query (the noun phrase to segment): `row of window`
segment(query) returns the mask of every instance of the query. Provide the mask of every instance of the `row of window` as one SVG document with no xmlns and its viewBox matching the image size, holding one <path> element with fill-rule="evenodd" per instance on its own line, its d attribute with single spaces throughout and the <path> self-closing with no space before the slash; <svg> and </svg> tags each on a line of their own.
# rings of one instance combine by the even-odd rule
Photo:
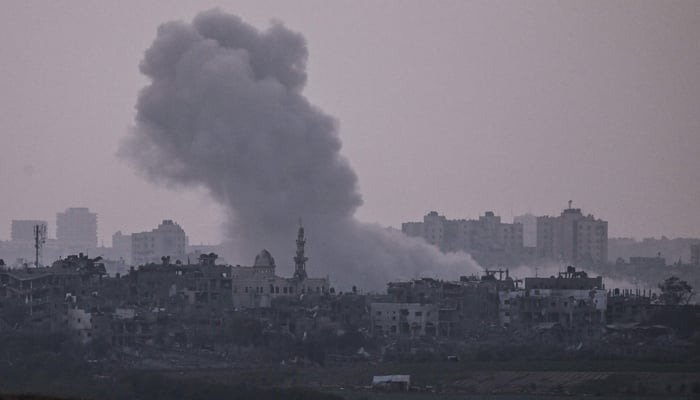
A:
<svg viewBox="0 0 700 400">
<path fill-rule="evenodd" d="M 415 317 L 422 317 L 422 311 L 415 311 L 414 314 Z M 409 313 L 407 310 L 403 309 L 401 311 L 402 316 L 403 315 L 408 315 Z M 382 316 L 382 312 L 377 310 L 375 314 L 378 316 Z M 431 315 L 430 311 L 426 311 L 426 316 L 430 316 Z M 396 314 L 396 311 L 393 311 L 392 314 Z M 391 318 L 395 320 L 395 317 Z"/>
<path fill-rule="evenodd" d="M 284 286 L 281 288 L 278 286 L 270 285 L 268 293 L 273 294 L 295 294 L 295 288 L 292 286 Z M 249 293 L 264 294 L 265 291 L 263 286 L 244 286 L 244 293 Z M 314 289 L 316 293 L 321 293 L 326 291 L 324 287 L 317 286 L 316 288 L 302 288 L 301 293 L 314 293 Z M 234 293 L 237 293 L 237 286 L 233 286 Z"/>
</svg>

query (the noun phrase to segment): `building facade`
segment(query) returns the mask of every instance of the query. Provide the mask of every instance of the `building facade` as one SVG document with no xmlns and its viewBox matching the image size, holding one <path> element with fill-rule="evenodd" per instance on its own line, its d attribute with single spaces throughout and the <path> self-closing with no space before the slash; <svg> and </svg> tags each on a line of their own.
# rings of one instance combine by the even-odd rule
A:
<svg viewBox="0 0 700 400">
<path fill-rule="evenodd" d="M 112 243 L 113 255 L 116 256 L 115 259 L 123 259 L 126 263 L 131 264 L 132 248 L 132 236 L 129 234 L 123 234 L 120 230 L 112 235 Z"/>
<path fill-rule="evenodd" d="M 11 225 L 11 240 L 15 242 L 34 242 L 34 228 L 36 225 L 47 227 L 43 229 L 47 229 L 48 225 L 47 221 L 37 220 L 12 220 Z"/>
<path fill-rule="evenodd" d="M 69 251 L 86 250 L 97 247 L 98 242 L 97 237 L 97 214 L 90 212 L 88 208 L 70 208 L 63 212 L 57 214 L 56 221 L 56 237 L 59 244 L 71 250 Z"/>
<path fill-rule="evenodd" d="M 523 246 L 533 248 L 537 247 L 537 216 L 527 213 L 528 214 L 521 215 L 514 217 L 514 222 L 522 224 L 523 230 Z"/>
<path fill-rule="evenodd" d="M 690 262 L 692 266 L 700 266 L 700 243 L 696 243 L 691 245 L 691 251 Z"/>
<path fill-rule="evenodd" d="M 489 211 L 475 220 L 450 220 L 434 211 L 432 211 L 425 215 L 422 222 L 408 222 L 402 224 L 402 232 L 408 236 L 422 238 L 428 243 L 433 245 L 446 252 L 465 251 L 469 253 L 479 262 L 486 265 L 513 263 L 517 260 L 523 248 L 523 226 L 519 223 L 503 223 L 500 217 Z"/>
<path fill-rule="evenodd" d="M 409 336 L 413 337 L 420 336 L 436 336 L 438 323 L 438 306 L 434 304 L 379 302 L 375 302 L 370 304 L 371 334 L 374 336 Z"/>
<path fill-rule="evenodd" d="M 281 297 L 326 295 L 330 293 L 329 278 L 309 278 L 306 269 L 306 263 L 308 259 L 305 255 L 305 245 L 304 228 L 300 226 L 298 232 L 294 276 L 290 278 L 281 277 L 276 275 L 276 264 L 274 258 L 267 250 L 263 249 L 256 257 L 252 267 L 242 266 L 231 267 L 231 273 L 233 281 L 233 304 L 236 309 L 263 308 L 271 307 L 273 300 Z"/>
<path fill-rule="evenodd" d="M 536 254 L 538 259 L 585 265 L 607 263 L 608 255 L 608 223 L 591 215 L 584 216 L 579 208 L 564 209 L 559 217 L 542 216 L 537 218 L 537 249 Z"/>
<path fill-rule="evenodd" d="M 176 223 L 171 220 L 165 220 L 155 229 L 149 232 L 135 233 L 131 235 L 131 263 L 135 265 L 144 265 L 150 263 L 160 263 L 163 257 L 169 257 L 171 261 L 176 262 L 176 261 L 185 262 L 188 239 L 183 229 Z"/>
<path fill-rule="evenodd" d="M 600 336 L 605 325 L 608 296 L 602 282 L 602 277 L 588 277 L 585 272 L 579 272 L 573 267 L 568 267 L 566 272 L 560 273 L 558 277 L 542 278 L 526 278 L 524 290 L 500 291 L 499 319 L 502 326 L 515 329 L 534 329 L 539 330 L 562 329 L 569 332 L 569 336 L 583 340 Z"/>
<path fill-rule="evenodd" d="M 444 252 L 466 251 L 480 264 L 486 266 L 518 265 L 524 263 L 547 261 L 587 266 L 608 263 L 608 223 L 591 215 L 584 215 L 579 208 L 572 208 L 569 201 L 569 207 L 563 210 L 559 216 L 537 216 L 527 214 L 515 217 L 513 223 L 506 223 L 492 211 L 487 211 L 477 219 L 466 219 L 450 220 L 433 210 L 425 215 L 422 222 L 407 222 L 402 224 L 402 232 L 409 237 L 420 237 Z"/>
</svg>

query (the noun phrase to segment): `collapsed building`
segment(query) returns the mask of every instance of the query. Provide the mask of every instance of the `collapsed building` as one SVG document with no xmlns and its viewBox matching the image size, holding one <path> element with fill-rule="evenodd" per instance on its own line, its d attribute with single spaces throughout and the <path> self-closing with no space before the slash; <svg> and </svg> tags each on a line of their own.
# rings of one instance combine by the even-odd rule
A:
<svg viewBox="0 0 700 400">
<path fill-rule="evenodd" d="M 252 267 L 216 265 L 217 254 L 201 254 L 196 264 L 185 264 L 178 260 L 172 263 L 169 256 L 161 257 L 161 263 L 149 263 L 112 278 L 108 278 L 101 258 L 91 259 L 82 253 L 56 261 L 51 267 L 14 269 L 4 268 L 0 270 L 0 321 L 12 326 L 23 324 L 38 329 L 69 330 L 84 343 L 100 336 L 113 345 L 145 344 L 168 341 L 183 342 L 196 335 L 210 335 L 225 326 L 235 312 L 253 308 L 270 308 L 274 299 L 327 296 L 332 292 L 328 278 L 311 278 L 307 276 L 306 267 L 304 228 L 299 227 L 294 277 L 286 278 L 275 275 L 275 260 L 265 249 L 258 255 Z"/>
<path fill-rule="evenodd" d="M 15 324 L 22 322 L 47 329 L 57 329 L 66 324 L 66 312 L 78 299 L 87 300 L 93 298 L 102 284 L 106 271 L 99 257 L 92 259 L 81 253 L 56 261 L 49 267 L 11 269 L 7 268 L 0 269 L 0 305 L 6 312 L 9 308 L 17 311 L 12 319 Z"/>
</svg>

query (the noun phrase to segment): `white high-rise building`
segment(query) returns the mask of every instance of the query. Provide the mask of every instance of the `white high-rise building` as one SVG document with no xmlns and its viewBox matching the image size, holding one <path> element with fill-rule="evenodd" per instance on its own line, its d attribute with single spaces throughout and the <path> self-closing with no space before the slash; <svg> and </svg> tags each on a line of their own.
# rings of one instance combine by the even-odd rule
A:
<svg viewBox="0 0 700 400">
<path fill-rule="evenodd" d="M 592 215 L 583 215 L 580 208 L 572 208 L 570 204 L 568 209 L 563 210 L 559 217 L 542 216 L 537 218 L 537 258 L 576 264 L 598 264 L 607 262 L 608 244 L 607 245 L 608 225 L 607 221 L 597 219 Z"/>
<path fill-rule="evenodd" d="M 527 213 L 528 214 L 521 215 L 514 217 L 514 222 L 522 224 L 523 230 L 523 245 L 526 247 L 533 247 L 533 248 L 537 246 L 537 216 Z"/>
</svg>

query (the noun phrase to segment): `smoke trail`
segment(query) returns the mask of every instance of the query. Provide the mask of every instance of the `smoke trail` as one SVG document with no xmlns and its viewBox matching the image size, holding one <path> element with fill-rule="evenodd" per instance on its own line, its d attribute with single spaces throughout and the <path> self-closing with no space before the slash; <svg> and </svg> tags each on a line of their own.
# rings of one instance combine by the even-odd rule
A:
<svg viewBox="0 0 700 400">
<path fill-rule="evenodd" d="M 453 278 L 476 271 L 478 267 L 468 254 L 445 255 L 421 241 L 404 237 L 401 233 L 359 222 L 352 216 L 362 202 L 357 186 L 357 176 L 341 154 L 336 120 L 309 103 L 301 93 L 306 81 L 307 50 L 304 37 L 275 22 L 265 31 L 259 31 L 236 16 L 213 10 L 196 15 L 192 23 L 168 22 L 159 27 L 155 41 L 145 54 L 140 69 L 152 82 L 139 93 L 135 125 L 119 151 L 155 181 L 170 185 L 206 187 L 213 198 L 227 209 L 230 217 L 227 226 L 237 259 L 250 260 L 263 246 L 271 250 L 283 272 L 290 273 L 297 219 L 301 216 L 307 229 L 310 275 L 329 275 L 334 285 L 343 289 L 355 284 L 363 288 L 382 289 L 388 280 L 426 275 Z"/>
</svg>

